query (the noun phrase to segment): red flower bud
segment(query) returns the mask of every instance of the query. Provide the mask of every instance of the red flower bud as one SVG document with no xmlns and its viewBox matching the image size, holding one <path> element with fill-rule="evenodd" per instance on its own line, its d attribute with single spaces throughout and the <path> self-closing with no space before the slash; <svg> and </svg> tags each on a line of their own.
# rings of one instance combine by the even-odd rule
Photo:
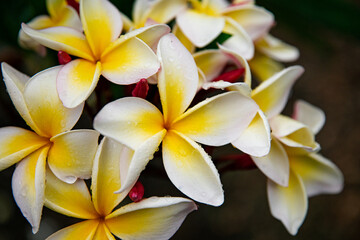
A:
<svg viewBox="0 0 360 240">
<path fill-rule="evenodd" d="M 67 4 L 72 7 L 79 13 L 79 3 L 77 1 L 73 0 L 66 0 Z"/>
<path fill-rule="evenodd" d="M 220 75 L 213 80 L 214 82 L 217 81 L 221 80 L 226 81 L 232 83 L 236 82 L 236 80 L 237 80 L 244 75 L 245 71 L 245 69 L 243 68 L 238 68 L 240 69 L 231 70 L 233 71 L 226 72 Z"/>
<path fill-rule="evenodd" d="M 257 168 L 257 167 L 251 157 L 247 154 L 236 154 L 234 155 L 230 155 L 221 157 L 220 160 L 223 161 L 230 161 L 232 162 L 231 166 L 232 166 L 235 171 L 235 169 L 244 170 L 248 170 Z"/>
<path fill-rule="evenodd" d="M 145 99 L 147 95 L 149 88 L 149 87 L 148 83 L 146 79 L 141 79 L 136 85 L 133 91 L 132 92 L 132 96 L 137 97 L 139 97 Z"/>
<path fill-rule="evenodd" d="M 132 201 L 137 202 L 141 201 L 144 195 L 144 188 L 141 182 L 139 181 L 136 182 L 136 183 L 130 191 L 128 195 Z"/>
<path fill-rule="evenodd" d="M 72 60 L 70 56 L 66 52 L 62 51 L 58 51 L 58 60 L 61 65 L 65 65 L 66 64 Z"/>
</svg>

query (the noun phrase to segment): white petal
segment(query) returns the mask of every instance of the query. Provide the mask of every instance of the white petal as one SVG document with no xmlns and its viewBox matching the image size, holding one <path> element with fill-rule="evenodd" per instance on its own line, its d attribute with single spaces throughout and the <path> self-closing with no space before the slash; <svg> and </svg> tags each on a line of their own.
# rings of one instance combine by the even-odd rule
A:
<svg viewBox="0 0 360 240">
<path fill-rule="evenodd" d="M 319 108 L 314 106 L 309 103 L 302 100 L 299 100 L 295 102 L 293 117 L 293 118 L 300 122 L 304 123 L 306 125 L 312 130 L 314 134 L 317 134 L 322 128 L 325 123 L 325 119 L 326 119 L 324 111 Z"/>
</svg>

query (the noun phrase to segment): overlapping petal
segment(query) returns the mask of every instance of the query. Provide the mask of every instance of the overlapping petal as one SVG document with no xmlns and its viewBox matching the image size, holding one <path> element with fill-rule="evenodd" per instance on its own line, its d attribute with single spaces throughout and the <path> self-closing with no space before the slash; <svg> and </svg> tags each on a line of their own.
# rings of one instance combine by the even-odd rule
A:
<svg viewBox="0 0 360 240">
<path fill-rule="evenodd" d="M 86 220 L 88 221 L 83 221 L 60 230 L 56 232 L 47 238 L 47 240 L 70 240 L 77 239 L 92 240 L 99 224 L 99 220 Z"/>
<path fill-rule="evenodd" d="M 221 52 L 217 50 L 206 50 L 195 53 L 193 56 L 198 68 L 202 69 L 201 70 L 204 74 L 206 78 L 206 81 L 209 82 L 219 76 L 221 72 L 224 68 L 228 61 L 228 57 Z"/>
<path fill-rule="evenodd" d="M 252 98 L 256 101 L 260 108 L 266 115 L 269 118 L 273 117 L 280 113 L 283 109 L 286 103 L 290 93 L 291 88 L 299 76 L 303 73 L 304 69 L 300 66 L 293 66 L 287 68 L 276 74 L 269 79 L 265 81 L 252 91 Z"/>
<path fill-rule="evenodd" d="M 53 173 L 60 179 L 68 183 L 74 183 L 77 178 L 87 179 L 90 178 L 91 174 L 93 160 L 97 149 L 99 133 L 92 130 L 75 130 L 67 132 L 54 136 L 51 140 L 53 144 L 49 152 L 48 161 L 49 166 Z"/>
<path fill-rule="evenodd" d="M 200 47 L 204 47 L 216 38 L 222 31 L 225 25 L 225 19 L 220 16 L 213 16 L 194 10 L 189 9 L 178 14 L 176 18 L 176 22 L 186 36 L 195 46 Z"/>
<path fill-rule="evenodd" d="M 145 199 L 137 203 L 133 203 L 120 208 L 107 217 L 105 221 L 107 226 L 113 234 L 122 239 L 142 239 L 157 240 L 168 239 L 175 233 L 189 213 L 197 209 L 196 205 L 190 200 L 182 198 L 177 198 L 163 197 L 161 198 L 154 197 L 147 199 Z"/>
<path fill-rule="evenodd" d="M 343 189 L 344 179 L 342 174 L 338 167 L 329 160 L 322 156 L 318 154 L 313 153 L 305 155 L 295 156 L 290 158 L 291 167 L 301 178 L 305 186 L 306 192 L 309 197 L 324 193 L 329 193 L 334 194 L 338 193 Z"/>
<path fill-rule="evenodd" d="M 190 53 L 187 50 L 173 34 L 168 34 L 161 38 L 159 42 L 157 54 L 161 63 L 161 68 L 158 74 L 158 86 L 163 110 L 165 121 L 165 123 L 170 123 L 187 109 L 194 97 L 196 93 L 198 85 L 198 71 L 194 60 Z"/>
<path fill-rule="evenodd" d="M 70 130 L 78 120 L 82 112 L 83 104 L 80 104 L 78 107 L 71 109 L 64 107 L 58 96 L 56 85 L 56 78 L 61 67 L 52 67 L 54 68 L 47 69 L 35 75 L 28 82 L 24 91 L 24 98 L 29 111 L 34 122 L 41 132 L 37 133 L 47 137 L 51 137 L 63 132 Z"/>
<path fill-rule="evenodd" d="M 67 4 L 65 0 L 46 0 L 46 7 L 48 12 L 50 16 L 55 18 L 58 17 L 59 13 L 59 10 L 64 8 L 68 5 Z"/>
<path fill-rule="evenodd" d="M 277 184 L 284 187 L 288 186 L 290 166 L 289 168 L 289 160 L 286 152 L 281 143 L 274 138 L 272 138 L 271 143 L 271 147 L 269 152 L 266 156 L 258 157 L 252 156 L 252 159 L 259 169 L 270 179 Z"/>
<path fill-rule="evenodd" d="M 35 133 L 21 128 L 15 127 L 4 127 L 0 129 L 0 171 L 16 163 L 36 150 L 49 143 L 48 139 L 39 136 Z"/>
<path fill-rule="evenodd" d="M 82 103 L 88 98 L 95 88 L 98 82 L 101 72 L 101 67 L 102 67 L 100 62 L 95 63 L 85 60 L 81 59 L 77 59 L 70 62 L 60 69 L 57 79 L 57 90 L 60 98 L 65 107 L 70 108 L 76 107 Z"/>
<path fill-rule="evenodd" d="M 260 82 L 262 82 L 270 78 L 277 73 L 284 69 L 284 67 L 281 63 L 276 61 L 265 55 L 259 52 L 256 52 L 254 57 L 249 62 L 252 72 L 257 78 Z"/>
<path fill-rule="evenodd" d="M 186 0 L 174 0 L 170 1 L 166 0 L 157 0 L 151 6 L 148 10 L 147 18 L 149 18 L 159 23 L 167 23 L 175 17 L 179 12 L 183 10 L 187 7 L 186 2 Z"/>
<path fill-rule="evenodd" d="M 302 100 L 298 100 L 295 104 L 294 109 L 293 118 L 298 121 L 301 122 L 311 129 L 314 134 L 317 134 L 322 128 L 325 123 L 325 114 L 321 109 L 310 104 Z"/>
<path fill-rule="evenodd" d="M 172 29 L 172 32 L 186 48 L 190 53 L 192 53 L 194 52 L 196 47 L 195 46 L 185 35 L 178 26 L 179 25 L 175 24 Z"/>
<path fill-rule="evenodd" d="M 107 0 L 80 0 L 80 15 L 86 37 L 87 40 L 95 57 L 99 58 L 107 46 L 118 38 L 122 30 L 122 21 L 120 13 L 116 7 L 111 3 Z"/>
<path fill-rule="evenodd" d="M 259 110 L 256 115 L 253 119 L 250 124 L 242 133 L 239 138 L 232 142 L 232 145 L 242 151 L 252 156 L 257 157 L 262 157 L 268 154 L 270 150 L 271 144 L 271 139 L 270 126 L 263 112 Z"/>
<path fill-rule="evenodd" d="M 31 154 L 21 161 L 17 165 L 12 178 L 12 189 L 14 198 L 22 213 L 32 226 L 33 233 L 37 232 L 39 228 L 41 218 L 42 210 L 45 199 L 45 181 L 46 159 L 47 153 L 50 147 L 43 147 L 36 151 Z"/>
<path fill-rule="evenodd" d="M 288 44 L 285 43 L 279 39 L 276 38 L 268 34 L 258 41 L 256 43 L 256 49 L 263 53 L 275 60 L 283 62 L 288 62 L 296 60 L 299 56 L 299 52 L 297 48 Z"/>
<path fill-rule="evenodd" d="M 165 169 L 169 178 L 176 187 L 185 194 L 195 200 L 204 203 L 215 206 L 218 206 L 222 204 L 224 200 L 224 196 L 219 175 L 215 167 L 207 153 L 195 142 L 177 131 L 172 130 L 168 132 L 163 141 L 163 158 Z"/>
<path fill-rule="evenodd" d="M 75 182 L 71 184 L 66 183 L 57 178 L 51 171 L 50 169 L 47 169 L 46 176 L 45 202 L 45 206 L 55 211 L 68 216 L 85 219 L 96 219 L 98 215 L 91 201 L 91 197 L 85 182 L 79 179 Z"/>
<path fill-rule="evenodd" d="M 267 185 L 268 197 L 269 204 L 271 212 L 273 216 L 281 221 L 284 225 L 290 234 L 295 235 L 304 220 L 307 211 L 308 203 L 305 189 L 304 185 L 299 176 L 295 173 L 291 171 L 289 178 L 289 185 L 286 187 L 281 186 L 269 180 Z"/>
<path fill-rule="evenodd" d="M 171 128 L 184 134 L 195 141 L 212 146 L 220 146 L 231 142 L 238 138 L 243 130 L 248 126 L 258 110 L 258 107 L 252 99 L 234 91 L 222 94 L 221 94 L 203 101 L 191 108 L 177 119 L 175 121 L 171 126 Z"/>
<path fill-rule="evenodd" d="M 94 236 L 93 239 L 98 240 L 115 240 L 115 238 L 111 233 L 109 229 L 106 225 L 104 221 L 100 221 Z"/>
</svg>

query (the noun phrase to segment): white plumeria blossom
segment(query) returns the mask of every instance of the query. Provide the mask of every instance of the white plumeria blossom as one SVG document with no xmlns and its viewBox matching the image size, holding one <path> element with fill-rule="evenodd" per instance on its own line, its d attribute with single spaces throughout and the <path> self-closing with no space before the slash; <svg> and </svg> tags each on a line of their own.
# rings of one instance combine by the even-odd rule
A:
<svg viewBox="0 0 360 240">
<path fill-rule="evenodd" d="M 91 188 L 92 192 L 91 197 L 85 182 L 79 179 L 74 184 L 69 184 L 59 181 L 49 170 L 47 173 L 46 206 L 62 214 L 73 217 L 84 219 L 83 221 L 60 230 L 51 235 L 47 240 L 98 239 L 115 239 L 114 235 L 119 238 L 126 240 L 149 239 L 169 239 L 178 229 L 188 214 L 197 209 L 196 204 L 188 199 L 177 197 L 153 197 L 123 206 L 115 210 L 114 209 L 127 195 L 131 188 L 136 182 L 131 183 L 129 188 L 126 189 L 120 194 L 113 193 L 122 186 L 121 175 L 128 171 L 126 163 L 131 160 L 133 154 L 132 150 L 117 142 L 105 137 L 100 144 L 93 164 Z"/>
<path fill-rule="evenodd" d="M 34 132 L 16 127 L 6 127 L 0 128 L 0 171 L 18 162 L 12 180 L 13 195 L 17 204 L 32 226 L 34 233 L 38 231 L 44 199 L 46 170 L 47 165 L 58 179 L 70 183 L 75 182 L 77 178 L 87 178 L 91 177 L 92 162 L 97 148 L 99 133 L 93 130 L 71 130 L 82 113 L 83 105 L 73 109 L 64 108 L 59 98 L 56 89 L 56 77 L 60 71 L 60 67 L 56 67 L 45 70 L 30 78 L 11 67 L 7 63 L 2 63 L 2 71 L 7 89 L 16 108 L 25 121 Z"/>
<path fill-rule="evenodd" d="M 197 201 L 216 206 L 223 204 L 223 192 L 218 172 L 210 158 L 197 142 L 213 146 L 220 146 L 232 142 L 248 125 L 259 109 L 253 100 L 236 92 L 231 92 L 215 96 L 204 101 L 187 110 L 197 91 L 199 79 L 196 65 L 192 56 L 173 34 L 167 34 L 159 42 L 157 55 L 161 64 L 161 69 L 158 74 L 158 85 L 163 112 L 163 114 L 152 104 L 140 98 L 123 98 L 106 105 L 95 118 L 94 127 L 104 135 L 114 139 L 126 145 L 135 150 L 134 156 L 130 164 L 127 179 L 121 189 L 128 187 L 128 183 L 136 179 L 156 150 L 161 142 L 165 169 L 170 179 L 178 189 L 188 196 Z"/>
</svg>

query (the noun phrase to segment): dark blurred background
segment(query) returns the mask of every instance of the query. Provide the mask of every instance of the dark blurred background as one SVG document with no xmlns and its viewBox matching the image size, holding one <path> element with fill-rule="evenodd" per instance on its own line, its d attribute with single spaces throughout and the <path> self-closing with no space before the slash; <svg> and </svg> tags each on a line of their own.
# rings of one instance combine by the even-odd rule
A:
<svg viewBox="0 0 360 240">
<path fill-rule="evenodd" d="M 360 39 L 360 2 L 356 0 L 260 0 L 256 3 L 274 13 L 277 25 L 270 31 L 275 36 L 299 48 L 301 54 L 299 60 L 291 64 L 299 64 L 305 67 L 306 72 L 296 84 L 285 113 L 291 113 L 293 102 L 297 99 L 303 99 L 323 109 L 327 117 L 326 125 L 316 138 L 322 147 L 321 153 L 335 163 L 342 171 L 345 177 L 345 188 L 339 195 L 324 195 L 311 198 L 309 202 L 309 210 L 304 223 L 295 237 L 290 236 L 280 222 L 271 216 L 266 198 L 266 179 L 258 170 L 227 172 L 221 176 L 225 191 L 225 203 L 217 208 L 199 204 L 199 210 L 189 215 L 173 239 L 252 239 L 256 240 L 289 239 L 360 239 L 360 153 L 359 149 L 360 121 Z M 21 22 L 27 22 L 37 15 L 46 14 L 45 0 L 13 0 L 0 3 L 0 62 L 5 61 L 26 74 L 32 75 L 48 67 L 57 65 L 56 52 L 49 50 L 46 57 L 42 57 L 31 51 L 21 49 L 17 43 L 17 36 Z M 30 226 L 24 218 L 14 202 L 11 192 L 11 178 L 14 166 L 0 173 L 0 240 L 15 239 L 43 239 L 57 230 L 77 221 L 45 209 L 39 233 L 32 235 Z M 141 178 L 145 187 L 145 197 L 161 195 L 182 196 L 166 178 L 153 176 L 152 169 L 161 167 L 161 161 L 157 159 L 151 162 Z M 3 84 L 0 80 L 0 126 L 18 126 L 26 128 L 25 124 L 14 108 Z M 133 1 L 126 0 L 111 0 L 124 13 L 130 16 Z M 82 128 L 91 127 L 90 119 L 85 116 L 77 126 Z"/>
</svg>

